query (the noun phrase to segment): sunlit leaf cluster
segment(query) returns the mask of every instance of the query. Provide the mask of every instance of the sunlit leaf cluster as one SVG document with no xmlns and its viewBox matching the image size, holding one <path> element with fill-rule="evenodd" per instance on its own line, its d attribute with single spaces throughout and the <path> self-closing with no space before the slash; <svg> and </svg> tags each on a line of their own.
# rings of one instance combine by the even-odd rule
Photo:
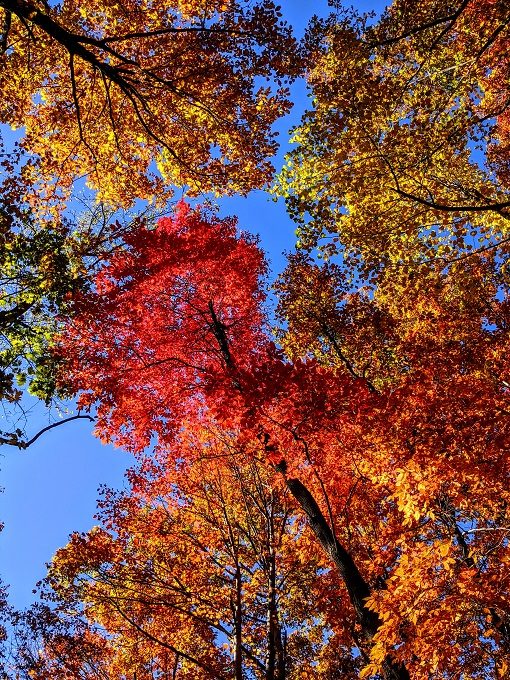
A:
<svg viewBox="0 0 510 680">
<path fill-rule="evenodd" d="M 288 93 L 282 82 L 300 69 L 295 42 L 272 2 L 231 1 L 149 2 L 137 0 L 126 2 L 67 2 L 60 4 L 6 0 L 0 4 L 2 95 L 0 122 L 23 131 L 22 146 L 30 155 L 22 174 L 29 195 L 36 191 L 36 205 L 56 206 L 68 197 L 74 180 L 84 177 L 99 199 L 111 205 L 131 206 L 136 199 L 162 200 L 172 192 L 172 186 L 187 187 L 189 192 L 243 193 L 266 184 L 273 173 L 270 158 L 277 148 L 271 126 L 289 108 Z"/>
</svg>

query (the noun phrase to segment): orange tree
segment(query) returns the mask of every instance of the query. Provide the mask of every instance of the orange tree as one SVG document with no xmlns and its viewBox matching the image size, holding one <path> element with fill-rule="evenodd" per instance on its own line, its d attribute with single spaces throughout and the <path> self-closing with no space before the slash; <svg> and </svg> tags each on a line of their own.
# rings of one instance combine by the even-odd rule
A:
<svg viewBox="0 0 510 680">
<path fill-rule="evenodd" d="M 152 2 L 137 0 L 126 2 L 67 2 L 61 6 L 41 1 L 7 0 L 0 2 L 2 95 L 0 122 L 23 129 L 21 145 L 30 156 L 21 176 L 28 186 L 38 185 L 38 200 L 47 199 L 50 204 L 68 196 L 73 180 L 85 176 L 100 200 L 116 206 L 130 206 L 137 198 L 162 199 L 174 184 L 192 192 L 245 193 L 251 188 L 263 186 L 271 177 L 272 167 L 268 159 L 277 148 L 271 126 L 290 106 L 282 80 L 299 69 L 295 42 L 274 3 L 244 0 Z"/>
<path fill-rule="evenodd" d="M 305 556 L 301 547 L 308 539 L 283 481 L 273 483 L 271 469 L 242 452 L 235 439 L 224 432 L 198 430 L 190 426 L 180 443 L 178 472 L 172 455 L 167 467 L 161 450 L 159 463 L 147 460 L 129 473 L 132 493 L 114 494 L 108 490 L 101 503 L 102 524 L 85 535 L 73 535 L 69 544 L 55 554 L 47 581 L 62 621 L 77 626 L 71 611 L 83 613 L 82 624 L 105 640 L 105 654 L 95 654 L 96 662 L 104 664 L 112 676 L 146 678 L 163 672 L 163 677 L 279 680 L 308 677 L 326 680 L 342 669 L 346 678 L 356 678 L 360 660 L 354 658 L 348 636 L 334 635 L 327 621 L 327 601 L 342 596 L 334 582 L 326 578 L 329 587 L 322 589 L 316 573 L 327 568 L 327 561 L 316 551 Z M 43 636 L 45 652 L 27 666 L 35 677 L 65 677 L 71 669 L 83 671 L 81 644 L 63 653 L 61 637 L 48 630 Z"/>
<path fill-rule="evenodd" d="M 462 260 L 445 272 L 441 262 L 427 266 L 418 278 L 401 271 L 390 287 L 381 285 L 375 293 L 353 292 L 344 272 L 334 266 L 320 267 L 304 256 L 293 259 L 286 277 L 304 282 L 302 291 L 281 282 L 280 316 L 287 321 L 281 340 L 285 355 L 271 342 L 263 309 L 263 256 L 251 238 L 236 235 L 234 222 L 220 220 L 181 205 L 175 216 L 161 220 L 156 230 L 132 235 L 125 251 L 118 252 L 96 281 L 95 291 L 75 297 L 75 322 L 60 339 L 59 350 L 67 359 L 67 379 L 85 407 L 98 404 L 97 434 L 139 453 L 156 440 L 158 455 L 182 464 L 190 455 L 180 447 L 185 433 L 206 427 L 233 434 L 246 455 L 263 461 L 282 480 L 307 526 L 309 540 L 300 549 L 304 554 L 315 541 L 328 557 L 330 572 L 315 574 L 319 588 L 331 579 L 346 590 L 329 606 L 328 625 L 359 648 L 364 664 L 363 677 L 407 678 L 504 676 L 508 667 L 509 608 L 507 603 L 510 518 L 508 514 L 508 300 L 505 276 L 496 257 L 485 253 Z"/>
</svg>

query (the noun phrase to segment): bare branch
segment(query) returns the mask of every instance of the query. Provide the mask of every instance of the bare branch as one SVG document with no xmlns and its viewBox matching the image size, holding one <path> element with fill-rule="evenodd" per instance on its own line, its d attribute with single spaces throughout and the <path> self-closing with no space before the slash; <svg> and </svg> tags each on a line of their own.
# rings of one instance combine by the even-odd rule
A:
<svg viewBox="0 0 510 680">
<path fill-rule="evenodd" d="M 25 450 L 31 446 L 36 441 L 46 432 L 66 423 L 79 419 L 85 419 L 94 422 L 95 420 L 92 416 L 79 414 L 53 423 L 43 428 L 29 440 L 25 441 L 20 439 L 16 433 L 14 433 L 8 436 L 0 436 L 0 445 L 8 445 L 17 447 L 18 449 Z"/>
</svg>

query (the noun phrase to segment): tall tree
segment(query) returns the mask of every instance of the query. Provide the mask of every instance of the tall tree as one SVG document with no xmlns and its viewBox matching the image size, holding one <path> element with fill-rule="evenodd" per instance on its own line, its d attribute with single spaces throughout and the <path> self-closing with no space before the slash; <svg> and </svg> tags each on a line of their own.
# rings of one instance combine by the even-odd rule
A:
<svg viewBox="0 0 510 680">
<path fill-rule="evenodd" d="M 192 194 L 207 191 L 244 193 L 267 182 L 273 170 L 269 160 L 277 148 L 271 126 L 290 106 L 282 80 L 299 69 L 295 43 L 275 4 L 245 0 L 150 2 L 140 1 L 98 3 L 94 0 L 53 4 L 42 1 L 7 0 L 0 2 L 2 91 L 0 122 L 23 129 L 22 147 L 32 156 L 23 169 L 23 182 L 39 187 L 39 201 L 46 199 L 49 205 L 67 196 L 74 180 L 84 176 L 101 200 L 113 205 L 131 206 L 137 198 L 163 198 L 171 185 L 186 186 Z"/>
<path fill-rule="evenodd" d="M 507 252 L 510 200 L 508 180 L 508 121 L 510 106 L 509 3 L 480 0 L 458 0 L 451 2 L 394 0 L 377 22 L 344 10 L 311 24 L 308 35 L 308 80 L 313 96 L 313 106 L 293 134 L 298 146 L 289 153 L 279 189 L 286 196 L 291 215 L 298 221 L 300 244 L 308 249 L 320 244 L 329 254 L 340 251 L 360 259 L 371 274 L 385 267 L 390 277 L 396 267 L 411 266 L 438 256 L 447 260 L 499 244 Z"/>
<path fill-rule="evenodd" d="M 338 595 L 331 583 L 326 598 L 316 574 L 327 565 L 319 553 L 304 560 L 300 546 L 308 540 L 285 485 L 274 481 L 274 472 L 237 449 L 235 440 L 225 432 L 189 431 L 180 448 L 186 459 L 176 475 L 174 460 L 169 467 L 146 460 L 130 473 L 132 492 L 121 494 L 106 493 L 101 504 L 102 525 L 85 535 L 73 535 L 69 544 L 55 555 L 47 581 L 63 627 L 68 620 L 71 632 L 80 623 L 104 638 L 105 654 L 95 651 L 96 667 L 105 666 L 110 674 L 123 677 L 208 678 L 277 680 L 306 677 L 329 680 L 340 666 L 353 679 L 359 664 L 348 645 L 330 630 L 318 604 Z M 61 632 L 56 636 L 48 629 L 43 652 L 32 665 L 35 677 L 67 677 L 65 673 L 91 663 L 79 645 L 62 653 Z"/>
<path fill-rule="evenodd" d="M 476 679 L 507 672 L 509 609 L 502 595 L 508 586 L 508 388 L 508 294 L 498 260 L 487 253 L 461 261 L 446 274 L 441 266 L 429 266 L 419 279 L 405 274 L 374 294 L 351 294 L 348 281 L 334 268 L 321 269 L 305 258 L 293 262 L 313 299 L 282 285 L 281 315 L 287 320 L 286 358 L 276 348 L 267 333 L 260 276 L 264 271 L 263 257 L 253 240 L 235 234 L 235 225 L 181 206 L 176 216 L 162 220 L 155 231 L 134 235 L 126 251 L 119 252 L 97 280 L 97 290 L 76 298 L 76 320 L 60 341 L 73 389 L 82 391 L 81 406 L 98 405 L 98 435 L 139 452 L 156 441 L 159 450 L 179 461 L 184 456 L 178 444 L 184 432 L 197 427 L 218 427 L 235 434 L 249 455 L 262 459 L 280 473 L 314 537 L 329 557 L 333 581 L 345 587 L 344 598 L 335 600 L 328 612 L 332 628 L 350 635 L 366 662 L 363 676 L 379 673 L 388 678 L 458 677 L 458 669 Z"/>
</svg>

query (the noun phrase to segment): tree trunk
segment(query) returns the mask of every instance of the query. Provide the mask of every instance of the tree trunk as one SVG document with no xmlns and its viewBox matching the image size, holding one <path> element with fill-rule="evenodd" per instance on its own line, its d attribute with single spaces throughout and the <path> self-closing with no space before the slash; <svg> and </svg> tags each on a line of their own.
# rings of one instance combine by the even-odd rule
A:
<svg viewBox="0 0 510 680">
<path fill-rule="evenodd" d="M 361 626 L 364 637 L 367 641 L 371 640 L 381 625 L 381 621 L 376 613 L 366 607 L 365 602 L 372 590 L 359 571 L 349 552 L 338 542 L 314 498 L 310 492 L 299 480 L 286 478 L 286 485 L 290 492 L 307 516 L 310 526 L 326 553 L 331 557 L 341 576 L 356 614 L 357 619 Z M 388 656 L 383 663 L 383 672 L 386 680 L 411 680 L 407 670 L 403 665 L 394 663 Z"/>
<path fill-rule="evenodd" d="M 276 558 L 273 541 L 274 534 L 273 529 L 273 524 L 272 507 L 269 529 L 268 562 L 268 592 L 267 615 L 267 642 L 266 671 L 265 680 L 285 680 L 285 657 L 282 639 L 281 628 L 278 615 L 276 581 Z"/>
<path fill-rule="evenodd" d="M 242 590 L 241 569 L 238 561 L 236 565 L 235 582 L 235 680 L 243 680 L 242 638 Z"/>
</svg>

